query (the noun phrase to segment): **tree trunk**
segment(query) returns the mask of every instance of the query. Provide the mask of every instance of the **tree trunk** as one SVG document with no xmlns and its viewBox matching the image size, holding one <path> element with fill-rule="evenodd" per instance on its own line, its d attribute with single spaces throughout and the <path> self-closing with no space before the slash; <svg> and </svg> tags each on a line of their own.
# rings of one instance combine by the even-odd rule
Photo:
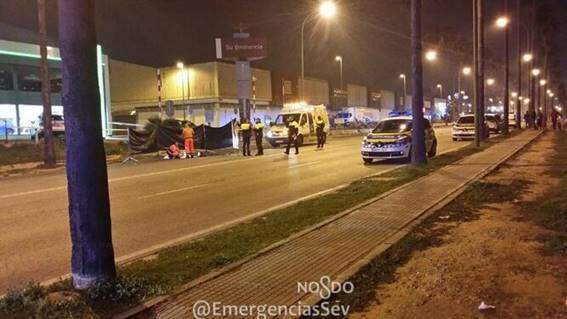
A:
<svg viewBox="0 0 567 319">
<path fill-rule="evenodd" d="M 40 53 L 40 66 L 41 88 L 41 92 L 43 107 L 43 131 L 44 145 L 43 152 L 44 166 L 48 168 L 55 167 L 56 161 L 52 128 L 52 115 L 50 93 L 50 85 L 47 55 L 47 36 L 45 0 L 37 0 L 39 41 Z"/>
<path fill-rule="evenodd" d="M 73 284 L 76 289 L 85 289 L 100 281 L 110 280 L 115 277 L 115 266 L 111 232 L 111 224 L 106 161 L 102 135 L 101 115 L 99 106 L 100 102 L 97 74 L 96 37 L 94 18 L 94 0 L 59 0 L 59 37 L 62 60 L 63 89 L 62 96 L 65 115 L 66 136 L 67 172 L 70 222 L 72 246 L 72 272 Z"/>
<path fill-rule="evenodd" d="M 422 165 L 427 163 L 425 139 L 425 132 L 423 110 L 423 76 L 422 53 L 421 11 L 422 0 L 411 0 L 411 34 L 412 56 L 412 85 L 413 89 L 412 100 L 412 150 L 411 157 L 413 165 Z"/>
</svg>

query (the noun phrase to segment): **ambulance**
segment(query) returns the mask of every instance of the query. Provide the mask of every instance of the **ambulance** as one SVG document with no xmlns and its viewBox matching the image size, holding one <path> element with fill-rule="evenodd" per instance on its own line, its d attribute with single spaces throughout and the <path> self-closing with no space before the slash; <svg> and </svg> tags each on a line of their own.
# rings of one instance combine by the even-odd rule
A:
<svg viewBox="0 0 567 319">
<path fill-rule="evenodd" d="M 267 134 L 267 141 L 274 147 L 287 144 L 288 136 L 288 131 L 287 124 L 289 120 L 296 120 L 299 124 L 298 144 L 301 145 L 308 143 L 312 143 L 317 141 L 316 130 L 316 120 L 319 115 L 325 123 L 324 132 L 328 133 L 330 129 L 328 112 L 325 105 L 309 105 L 305 103 L 290 103 L 284 105 L 281 112 L 277 116 L 274 122 L 270 123 L 270 129 Z"/>
</svg>

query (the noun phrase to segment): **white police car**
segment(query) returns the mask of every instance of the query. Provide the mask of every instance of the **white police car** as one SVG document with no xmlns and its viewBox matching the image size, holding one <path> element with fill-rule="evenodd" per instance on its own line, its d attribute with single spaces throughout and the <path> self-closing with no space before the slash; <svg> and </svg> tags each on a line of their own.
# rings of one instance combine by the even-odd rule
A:
<svg viewBox="0 0 567 319">
<path fill-rule="evenodd" d="M 412 145 L 411 141 L 412 123 L 412 117 L 406 116 L 401 117 L 395 117 L 384 119 L 378 123 L 371 133 L 366 136 L 362 142 L 361 153 L 364 163 L 370 163 L 375 159 L 392 159 L 396 158 L 411 159 L 411 155 Z M 426 148 L 428 156 L 435 156 L 437 149 L 437 140 L 430 121 L 424 118 Z"/>
</svg>

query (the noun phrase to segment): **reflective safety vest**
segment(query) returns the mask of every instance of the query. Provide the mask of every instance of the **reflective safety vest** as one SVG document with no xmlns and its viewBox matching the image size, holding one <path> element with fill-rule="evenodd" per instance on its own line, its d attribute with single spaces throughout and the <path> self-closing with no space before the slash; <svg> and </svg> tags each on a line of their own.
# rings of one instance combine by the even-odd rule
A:
<svg viewBox="0 0 567 319">
<path fill-rule="evenodd" d="M 256 123 L 255 125 L 255 129 L 260 130 L 262 130 L 264 128 L 264 124 L 262 123 Z"/>
<path fill-rule="evenodd" d="M 291 121 L 289 124 L 290 127 L 299 128 L 299 124 L 298 122 L 294 120 L 295 121 Z"/>
<path fill-rule="evenodd" d="M 248 123 L 242 123 L 240 126 L 241 130 L 246 131 L 250 130 L 250 124 Z"/>
</svg>

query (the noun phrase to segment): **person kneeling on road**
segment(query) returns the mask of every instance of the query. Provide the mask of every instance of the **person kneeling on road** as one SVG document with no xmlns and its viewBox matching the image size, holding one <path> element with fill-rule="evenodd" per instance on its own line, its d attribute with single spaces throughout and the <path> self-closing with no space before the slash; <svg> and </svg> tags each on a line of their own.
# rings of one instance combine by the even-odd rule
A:
<svg viewBox="0 0 567 319">
<path fill-rule="evenodd" d="M 173 143 L 167 150 L 167 156 L 163 159 L 173 159 L 180 158 L 180 150 L 176 143 Z"/>
<path fill-rule="evenodd" d="M 250 150 L 251 132 L 252 131 L 251 126 L 248 120 L 245 117 L 240 125 L 240 130 L 242 134 L 243 146 L 243 156 L 251 156 Z"/>
<path fill-rule="evenodd" d="M 289 151 L 292 143 L 293 143 L 295 148 L 295 152 L 296 156 L 299 153 L 298 148 L 298 141 L 299 127 L 299 123 L 295 120 L 291 118 L 288 121 L 288 140 L 286 148 L 286 150 L 284 153 L 289 155 Z"/>
</svg>

